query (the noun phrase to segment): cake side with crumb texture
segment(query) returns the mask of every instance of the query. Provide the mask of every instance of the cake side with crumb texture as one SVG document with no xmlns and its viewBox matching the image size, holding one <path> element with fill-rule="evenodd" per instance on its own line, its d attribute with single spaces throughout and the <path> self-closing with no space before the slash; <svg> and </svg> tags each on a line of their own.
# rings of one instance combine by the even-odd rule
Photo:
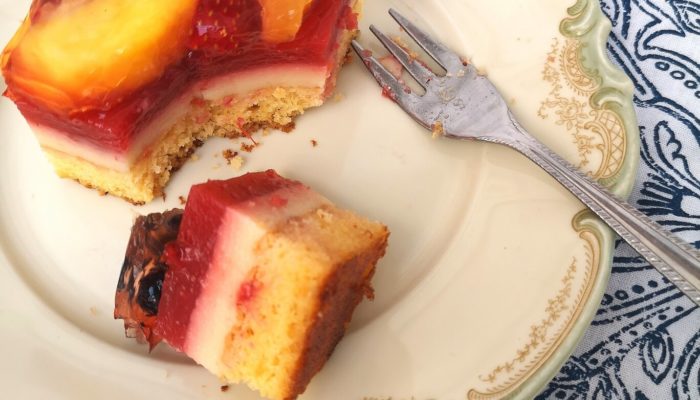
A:
<svg viewBox="0 0 700 400">
<path fill-rule="evenodd" d="M 267 234 L 259 241 L 255 252 L 259 267 L 252 271 L 248 279 L 256 288 L 256 293 L 238 310 L 245 310 L 227 338 L 226 351 L 223 359 L 230 371 L 223 378 L 234 383 L 244 382 L 266 397 L 273 399 L 292 399 L 304 391 L 310 380 L 322 367 L 343 335 L 355 308 L 364 296 L 371 297 L 372 291 L 370 282 L 377 262 L 384 254 L 389 234 L 386 227 L 332 206 L 324 206 L 305 215 L 292 219 L 275 231 Z"/>
</svg>

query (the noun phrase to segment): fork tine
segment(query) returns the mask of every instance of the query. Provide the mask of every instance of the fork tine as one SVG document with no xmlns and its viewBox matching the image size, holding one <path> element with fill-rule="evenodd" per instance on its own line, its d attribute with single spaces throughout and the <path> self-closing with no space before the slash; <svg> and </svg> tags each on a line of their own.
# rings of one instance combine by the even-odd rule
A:
<svg viewBox="0 0 700 400">
<path fill-rule="evenodd" d="M 373 25 L 371 25 L 370 30 L 379 40 L 384 46 L 401 64 L 424 88 L 428 82 L 436 77 L 436 76 L 430 69 L 426 67 L 419 61 L 412 56 L 403 48 L 383 33 Z"/>
<path fill-rule="evenodd" d="M 371 73 L 382 88 L 391 99 L 402 104 L 406 96 L 410 94 L 410 89 L 403 84 L 393 75 L 374 57 L 372 55 L 370 51 L 364 49 L 357 41 L 353 40 L 351 44 L 353 48 Z"/>
<path fill-rule="evenodd" d="M 461 58 L 447 47 L 430 36 L 392 8 L 388 11 L 392 17 L 409 35 L 412 39 L 418 43 L 423 50 L 427 53 L 439 64 L 446 70 L 450 71 L 463 65 Z"/>
</svg>

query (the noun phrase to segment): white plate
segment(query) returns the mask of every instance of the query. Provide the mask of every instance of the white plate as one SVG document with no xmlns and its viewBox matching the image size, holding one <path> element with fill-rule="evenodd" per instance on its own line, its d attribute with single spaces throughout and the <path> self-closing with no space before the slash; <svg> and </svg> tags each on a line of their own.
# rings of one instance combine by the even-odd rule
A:
<svg viewBox="0 0 700 400">
<path fill-rule="evenodd" d="M 213 178 L 227 178 L 249 171 L 272 168 L 289 177 L 302 180 L 341 205 L 387 223 L 392 232 L 389 251 L 379 265 L 375 281 L 376 301 L 362 303 L 346 336 L 322 372 L 312 380 L 304 399 L 451 399 L 532 396 L 564 363 L 599 304 L 609 274 L 612 235 L 549 177 L 520 156 L 497 146 L 432 139 L 381 93 L 359 62 L 353 62 L 342 72 L 338 89 L 343 98 L 300 117 L 294 133 L 266 135 L 240 172 L 229 168 L 218 154 L 225 148 L 238 148 L 236 141 L 212 140 L 198 151 L 199 160 L 188 162 L 168 186 L 167 198 L 139 208 L 56 177 L 14 105 L 4 97 L 0 102 L 1 139 L 0 150 L 0 389 L 9 398 L 125 399 L 258 398 L 245 387 L 235 386 L 223 394 L 218 381 L 203 369 L 162 346 L 149 355 L 145 348 L 124 337 L 121 321 L 112 320 L 113 296 L 133 216 L 177 206 L 191 184 Z M 629 190 L 637 160 L 635 121 L 630 102 L 631 85 L 605 58 L 603 45 L 608 29 L 596 2 L 580 1 L 568 11 L 562 1 L 517 0 L 512 2 L 375 0 L 366 3 L 363 32 L 370 21 L 396 32 L 385 12 L 390 5 L 408 14 L 473 60 L 499 86 L 523 124 L 550 146 L 610 185 L 620 195 Z M 29 1 L 0 3 L 0 41 L 6 42 L 20 23 Z M 365 33 L 363 43 L 375 42 Z"/>
</svg>

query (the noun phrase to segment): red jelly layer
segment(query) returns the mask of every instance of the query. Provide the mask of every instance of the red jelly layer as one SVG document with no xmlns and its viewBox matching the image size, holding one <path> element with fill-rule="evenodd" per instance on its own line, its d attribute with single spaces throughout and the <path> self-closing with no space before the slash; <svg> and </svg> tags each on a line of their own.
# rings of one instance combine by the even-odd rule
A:
<svg viewBox="0 0 700 400">
<path fill-rule="evenodd" d="M 227 209 L 256 198 L 267 195 L 281 189 L 299 185 L 298 182 L 285 179 L 272 170 L 263 172 L 249 173 L 234 179 L 222 181 L 211 181 L 191 187 L 177 239 L 166 247 L 164 256 L 169 268 L 164 278 L 155 331 L 158 335 L 162 337 L 174 348 L 184 352 L 191 317 L 199 297 L 214 255 L 216 245 Z"/>
<path fill-rule="evenodd" d="M 306 11 L 302 25 L 294 40 L 276 44 L 263 41 L 260 34 L 261 30 L 260 6 L 257 0 L 200 0 L 186 54 L 179 63 L 168 68 L 161 78 L 147 85 L 115 104 L 97 104 L 89 110 L 76 110 L 67 115 L 47 109 L 34 99 L 32 93 L 23 92 L 10 84 L 5 94 L 15 102 L 25 118 L 32 122 L 52 128 L 79 142 L 91 144 L 98 148 L 120 153 L 125 153 L 133 142 L 135 134 L 155 117 L 163 108 L 195 82 L 230 73 L 267 66 L 301 63 L 306 65 L 333 66 L 339 29 L 356 29 L 357 20 L 347 0 L 314 0 Z M 12 73 L 11 58 L 3 73 L 9 77 Z M 45 5 L 50 6 L 53 1 L 48 1 Z"/>
</svg>

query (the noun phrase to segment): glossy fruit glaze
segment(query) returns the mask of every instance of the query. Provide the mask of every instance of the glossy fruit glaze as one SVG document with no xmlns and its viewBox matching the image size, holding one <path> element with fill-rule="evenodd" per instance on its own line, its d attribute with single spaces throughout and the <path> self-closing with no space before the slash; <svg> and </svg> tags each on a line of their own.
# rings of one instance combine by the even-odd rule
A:
<svg viewBox="0 0 700 400">
<path fill-rule="evenodd" d="M 36 95 L 12 85 L 12 54 L 4 61 L 3 70 L 8 86 L 5 95 L 12 99 L 26 118 L 33 123 L 46 126 L 64 134 L 75 141 L 88 144 L 103 150 L 122 154 L 127 152 L 137 133 L 173 100 L 195 83 L 226 74 L 275 65 L 298 64 L 332 67 L 339 29 L 356 28 L 357 20 L 347 0 L 313 0 L 306 8 L 301 26 L 293 40 L 277 43 L 264 40 L 261 35 L 262 23 L 260 0 L 199 0 L 185 52 L 180 60 L 167 68 L 160 77 L 116 101 L 91 105 L 67 111 L 52 109 L 43 105 Z M 44 7 L 53 7 L 61 0 L 37 0 L 33 6 L 33 18 L 38 18 Z"/>
<path fill-rule="evenodd" d="M 233 230 L 237 228 L 230 223 L 224 226 L 224 218 L 229 208 L 238 208 L 241 204 L 254 201 L 283 189 L 303 186 L 301 183 L 283 178 L 273 171 L 269 170 L 264 172 L 249 173 L 239 177 L 223 181 L 213 181 L 193 186 L 189 194 L 177 239 L 166 246 L 164 258 L 169 268 L 165 276 L 162 289 L 155 332 L 164 339 L 173 347 L 181 351 L 186 351 L 185 347 L 192 314 L 198 304 L 208 272 L 212 264 L 221 229 Z M 252 288 L 245 286 L 232 301 L 232 305 L 252 295 Z M 268 206 L 273 209 L 281 206 L 272 203 Z M 243 252 L 248 249 L 238 249 Z"/>
</svg>

